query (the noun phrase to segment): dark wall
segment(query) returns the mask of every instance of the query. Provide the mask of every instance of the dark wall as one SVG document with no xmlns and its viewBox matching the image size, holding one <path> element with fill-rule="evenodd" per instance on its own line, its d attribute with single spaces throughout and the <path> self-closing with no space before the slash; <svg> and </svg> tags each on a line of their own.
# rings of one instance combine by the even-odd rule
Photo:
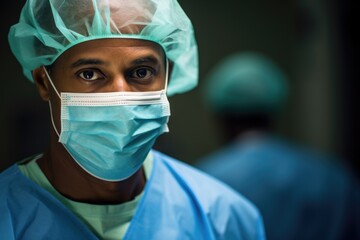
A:
<svg viewBox="0 0 360 240">
<path fill-rule="evenodd" d="M 214 120 L 202 101 L 202 88 L 206 74 L 221 58 L 236 51 L 258 51 L 273 59 L 283 69 L 291 84 L 291 97 L 287 107 L 280 117 L 277 128 L 279 132 L 289 138 L 321 151 L 337 155 L 358 168 L 355 161 L 353 140 L 355 139 L 353 115 L 355 106 L 353 63 L 355 59 L 352 49 L 354 45 L 351 23 L 351 6 L 345 1 L 329 1 L 325 4 L 321 1 L 280 1 L 274 2 L 263 0 L 246 1 L 242 0 L 226 0 L 222 1 L 208 0 L 179 0 L 181 4 L 193 22 L 198 43 L 200 58 L 200 79 L 198 87 L 191 92 L 170 98 L 172 114 L 169 126 L 171 132 L 160 137 L 156 147 L 169 154 L 186 162 L 191 163 L 200 157 L 218 148 L 222 143 Z M 49 118 L 48 105 L 40 100 L 34 85 L 26 80 L 18 63 L 12 55 L 8 46 L 7 35 L 9 28 L 18 18 L 22 1 L 10 1 L 7 8 L 1 8 L 2 17 L 0 42 L 2 82 L 1 95 L 1 108 L 3 112 L 0 124 L 1 133 L 0 144 L 1 157 L 0 170 L 28 155 L 40 152 L 46 145 L 49 128 Z"/>
<path fill-rule="evenodd" d="M 34 85 L 27 81 L 23 75 L 21 67 L 11 53 L 9 48 L 7 36 L 10 26 L 18 20 L 21 6 L 24 1 L 9 1 L 6 7 L 0 8 L 2 18 L 1 23 L 0 49 L 1 57 L 1 78 L 2 84 L 0 97 L 0 101 L 2 112 L 0 120 L 0 152 L 1 156 L 0 166 L 0 170 L 14 162 L 19 160 L 27 155 L 41 151 L 46 143 L 47 137 L 46 133 L 48 132 L 47 105 L 41 101 L 35 89 Z"/>
</svg>

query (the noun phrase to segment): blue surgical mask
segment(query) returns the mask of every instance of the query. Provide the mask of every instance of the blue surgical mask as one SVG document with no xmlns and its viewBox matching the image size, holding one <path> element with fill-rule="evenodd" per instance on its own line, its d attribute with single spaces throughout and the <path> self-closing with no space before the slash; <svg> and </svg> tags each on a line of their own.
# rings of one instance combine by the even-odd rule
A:
<svg viewBox="0 0 360 240">
<path fill-rule="evenodd" d="M 61 131 L 59 135 L 51 115 L 53 126 L 59 137 L 59 142 L 61 142 L 72 157 L 85 171 L 97 178 L 108 181 L 118 181 L 123 180 L 131 176 L 140 168 L 158 136 L 163 133 L 168 131 L 167 125 L 170 114 L 170 109 L 165 90 L 146 92 L 122 92 L 100 93 L 74 93 L 62 92 L 59 96 L 61 100 Z M 48 74 L 46 73 L 54 89 L 58 93 Z"/>
</svg>

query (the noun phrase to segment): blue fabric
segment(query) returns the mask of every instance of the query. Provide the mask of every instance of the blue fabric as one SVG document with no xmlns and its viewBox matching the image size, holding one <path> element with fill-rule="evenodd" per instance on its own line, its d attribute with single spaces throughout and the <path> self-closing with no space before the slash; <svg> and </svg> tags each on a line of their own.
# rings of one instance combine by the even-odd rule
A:
<svg viewBox="0 0 360 240">
<path fill-rule="evenodd" d="M 61 93 L 61 132 L 59 140 L 77 163 L 87 172 L 97 178 L 107 181 L 120 181 L 128 178 L 140 168 L 155 142 L 157 137 L 168 130 L 167 124 L 170 114 L 170 106 L 164 90 L 160 91 L 140 92 L 82 93 Z"/>
<path fill-rule="evenodd" d="M 204 239 L 208 240 L 215 239 L 264 239 L 264 231 L 261 217 L 256 209 L 251 203 L 219 181 L 183 163 L 168 157 L 153 150 L 154 158 L 153 171 L 146 185 L 142 199 L 126 233 L 123 239 L 169 239 L 173 240 L 180 239 Z M 70 212 L 56 199 L 50 194 L 33 183 L 21 174 L 18 168 L 15 164 L 0 175 L 0 231 L 2 239 L 97 239 L 94 235 Z"/>
<path fill-rule="evenodd" d="M 22 175 L 17 165 L 14 165 L 0 175 L 0 236 L 1 240 L 38 239 L 97 239 L 77 218 L 56 199 L 49 193 Z"/>
<path fill-rule="evenodd" d="M 360 211 L 359 184 L 357 180 L 346 167 L 340 164 L 338 160 L 292 144 L 277 138 L 265 138 L 257 141 L 244 139 L 233 143 L 199 160 L 195 165 L 202 170 L 223 181 L 234 189 L 242 194 L 257 206 L 264 219 L 266 236 L 267 240 L 327 239 L 360 239 L 359 231 Z"/>
</svg>

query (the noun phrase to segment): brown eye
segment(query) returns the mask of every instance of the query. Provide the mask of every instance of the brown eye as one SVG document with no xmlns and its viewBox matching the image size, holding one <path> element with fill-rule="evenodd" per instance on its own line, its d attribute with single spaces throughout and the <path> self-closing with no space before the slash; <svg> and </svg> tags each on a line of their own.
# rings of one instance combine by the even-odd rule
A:
<svg viewBox="0 0 360 240">
<path fill-rule="evenodd" d="M 151 67 L 145 66 L 146 67 L 142 66 L 144 67 L 139 67 L 131 70 L 131 71 L 128 72 L 127 77 L 128 80 L 133 82 L 137 84 L 148 84 L 154 81 L 155 77 L 156 78 L 157 71 Z"/>
<path fill-rule="evenodd" d="M 86 70 L 81 72 L 80 71 L 79 77 L 81 77 L 83 79 L 88 81 L 92 81 L 100 79 L 104 78 L 103 77 L 103 76 L 97 72 L 93 70 Z"/>
<path fill-rule="evenodd" d="M 154 75 L 154 70 L 150 68 L 146 67 L 141 67 L 143 68 L 138 68 L 132 71 L 132 72 L 129 77 L 132 79 L 137 80 L 144 80 L 151 79 Z"/>
</svg>

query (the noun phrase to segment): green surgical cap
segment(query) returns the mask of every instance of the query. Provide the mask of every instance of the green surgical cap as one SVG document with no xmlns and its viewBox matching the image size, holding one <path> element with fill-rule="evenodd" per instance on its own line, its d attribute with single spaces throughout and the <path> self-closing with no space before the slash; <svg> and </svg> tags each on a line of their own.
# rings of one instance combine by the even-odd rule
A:
<svg viewBox="0 0 360 240">
<path fill-rule="evenodd" d="M 253 52 L 245 52 L 231 55 L 227 57 L 220 62 L 210 71 L 204 82 L 204 95 L 206 103 L 211 109 L 217 112 L 228 113 L 270 113 L 279 110 L 284 104 L 286 100 L 288 92 L 287 80 L 281 69 L 268 58 L 260 54 Z"/>
<path fill-rule="evenodd" d="M 149 40 L 157 43 L 162 46 L 168 59 L 173 63 L 168 90 L 168 96 L 189 91 L 197 85 L 198 77 L 198 52 L 193 29 L 191 22 L 176 0 L 28 0 L 23 7 L 18 24 L 11 26 L 9 34 L 9 44 L 15 56 L 22 66 L 24 74 L 29 80 L 33 81 L 31 71 L 42 65 L 51 65 L 61 54 L 74 45 L 91 40 L 109 38 L 125 38 Z"/>
</svg>

